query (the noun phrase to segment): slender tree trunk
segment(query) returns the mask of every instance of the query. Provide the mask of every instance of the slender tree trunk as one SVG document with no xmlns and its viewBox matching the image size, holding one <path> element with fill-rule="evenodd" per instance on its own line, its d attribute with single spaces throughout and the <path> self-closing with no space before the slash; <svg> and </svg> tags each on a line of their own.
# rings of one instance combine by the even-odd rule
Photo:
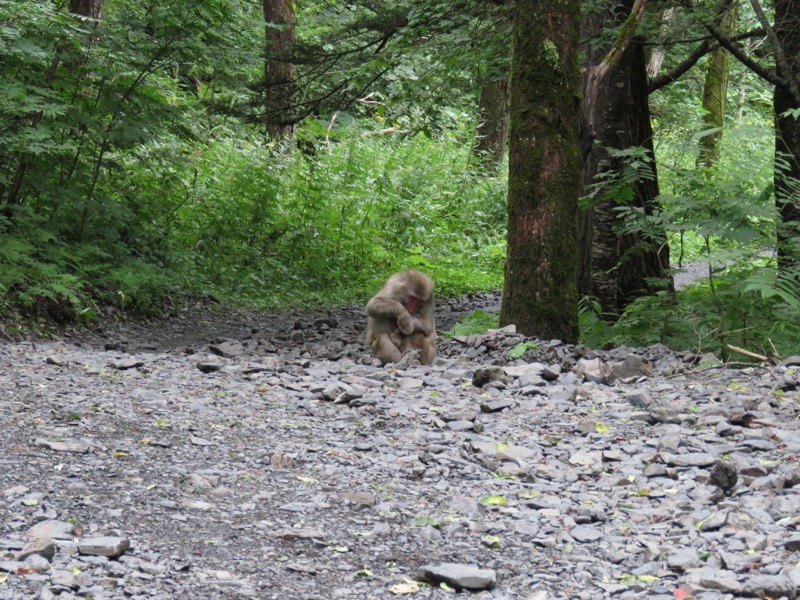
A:
<svg viewBox="0 0 800 600">
<path fill-rule="evenodd" d="M 267 135 L 274 139 L 287 139 L 292 137 L 293 129 L 292 111 L 294 99 L 295 77 L 295 67 L 293 60 L 295 41 L 295 17 L 293 0 L 263 0 L 263 10 L 266 23 L 265 34 L 266 38 L 265 83 L 265 117 Z"/>
<path fill-rule="evenodd" d="M 704 110 L 704 124 L 706 129 L 717 129 L 712 133 L 708 134 L 700 139 L 700 149 L 697 160 L 697 166 L 712 167 L 719 159 L 728 89 L 730 66 L 730 53 L 722 47 L 717 47 L 707 58 L 704 84 L 702 96 L 702 106 Z M 730 36 L 735 31 L 738 9 L 735 1 L 732 5 L 727 7 L 721 17 L 719 26 L 720 32 L 726 36 Z"/>
<path fill-rule="evenodd" d="M 665 43 L 669 37 L 670 29 L 677 9 L 674 7 L 662 10 L 661 17 L 661 25 L 659 31 L 659 45 L 652 52 L 647 67 L 647 75 L 651 78 L 656 77 L 660 72 L 667 52 Z"/>
<path fill-rule="evenodd" d="M 578 339 L 577 295 L 576 282 L 577 259 L 576 232 L 581 166 L 579 139 L 580 93 L 579 63 L 580 0 L 517 0 L 514 24 L 514 44 L 510 90 L 509 204 L 507 256 L 501 318 L 503 324 L 514 323 L 523 334 L 574 342 Z"/>
<path fill-rule="evenodd" d="M 775 4 L 775 16 L 774 31 L 776 40 L 786 61 L 778 61 L 778 75 L 791 83 L 787 86 L 776 86 L 774 94 L 774 108 L 776 116 L 775 166 L 774 181 L 776 202 L 782 221 L 777 233 L 779 268 L 785 272 L 800 269 L 800 119 L 785 112 L 800 108 L 800 95 L 797 84 L 800 80 L 800 0 L 777 0 Z"/>
<path fill-rule="evenodd" d="M 92 29 L 96 29 L 102 16 L 102 11 L 105 0 L 70 0 L 70 11 L 72 14 L 94 20 L 94 22 L 91 26 Z"/>
<path fill-rule="evenodd" d="M 479 103 L 479 121 L 477 129 L 477 142 L 475 148 L 476 153 L 490 171 L 496 171 L 502 163 L 504 159 L 508 134 L 509 106 L 509 82 L 507 76 L 498 79 L 485 81 L 481 88 Z"/>
</svg>

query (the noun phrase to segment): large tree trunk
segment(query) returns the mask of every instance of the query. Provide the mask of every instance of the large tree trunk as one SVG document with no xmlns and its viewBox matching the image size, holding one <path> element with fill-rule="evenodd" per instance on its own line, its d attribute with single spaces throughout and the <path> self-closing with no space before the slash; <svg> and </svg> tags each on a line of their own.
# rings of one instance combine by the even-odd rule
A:
<svg viewBox="0 0 800 600">
<path fill-rule="evenodd" d="M 578 339 L 576 272 L 577 262 L 576 230 L 581 167 L 579 140 L 580 92 L 579 64 L 580 0 L 517 0 L 514 25 L 514 45 L 510 88 L 509 209 L 507 258 L 501 316 L 502 325 L 514 323 L 523 334 L 574 342 Z"/>
<path fill-rule="evenodd" d="M 266 25 L 265 33 L 266 37 L 265 84 L 265 118 L 267 133 L 272 139 L 282 139 L 291 138 L 293 130 L 292 108 L 294 99 L 295 77 L 295 66 L 293 60 L 295 41 L 295 17 L 293 0 L 263 0 L 263 8 Z"/>
<path fill-rule="evenodd" d="M 712 133 L 706 135 L 700 139 L 700 150 L 697 160 L 697 166 L 712 167 L 719 159 L 727 96 L 730 68 L 730 53 L 722 47 L 717 47 L 707 58 L 704 84 L 702 96 L 702 106 L 704 110 L 704 124 L 707 129 L 717 129 Z M 722 34 L 729 36 L 734 32 L 737 18 L 738 8 L 735 2 L 725 10 L 721 16 L 719 28 Z"/>
<path fill-rule="evenodd" d="M 797 86 L 800 81 L 800 0 L 778 0 L 775 4 L 775 36 L 785 58 L 785 68 L 778 60 L 778 74 L 785 80 L 790 81 L 789 86 L 776 86 L 774 94 L 774 108 L 776 115 L 775 167 L 774 182 L 776 202 L 782 220 L 777 233 L 779 267 L 785 272 L 800 268 L 800 119 L 790 115 L 782 116 L 789 110 L 800 108 L 800 93 Z"/>
<path fill-rule="evenodd" d="M 633 147 L 644 147 L 651 160 L 652 178 L 640 179 L 633 187 L 633 197 L 625 203 L 642 209 L 645 215 L 652 215 L 659 192 L 654 156 L 647 87 L 646 64 L 643 45 L 634 41 L 625 48 L 618 62 L 598 86 L 589 86 L 589 74 L 604 58 L 604 49 L 600 48 L 588 53 L 583 85 L 585 89 L 583 110 L 584 128 L 589 132 L 583 136 L 584 162 L 582 180 L 585 187 L 594 183 L 599 175 L 621 173 L 625 166 L 624 159 L 610 155 L 605 148 L 622 150 Z M 665 280 L 668 288 L 673 284 L 666 274 L 669 267 L 669 256 L 665 232 L 653 231 L 622 234 L 620 230 L 622 224 L 615 210 L 622 203 L 612 196 L 581 212 L 579 228 L 580 236 L 579 293 L 596 298 L 606 314 L 617 315 L 636 297 L 656 291 L 650 280 L 655 278 Z M 633 0 L 628 0 L 617 6 L 616 12 L 590 14 L 584 21 L 584 39 L 591 39 L 605 29 L 617 26 L 625 21 L 634 5 Z"/>
<path fill-rule="evenodd" d="M 497 79 L 485 81 L 481 88 L 479 103 L 479 121 L 477 129 L 477 140 L 475 151 L 489 171 L 496 171 L 502 163 L 504 158 L 508 134 L 509 106 L 509 84 L 507 76 Z"/>
</svg>

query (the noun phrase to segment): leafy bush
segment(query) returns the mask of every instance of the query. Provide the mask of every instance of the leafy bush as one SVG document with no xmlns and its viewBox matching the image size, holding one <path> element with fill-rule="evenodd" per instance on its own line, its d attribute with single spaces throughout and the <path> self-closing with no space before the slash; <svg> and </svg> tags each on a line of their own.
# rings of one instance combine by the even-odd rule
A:
<svg viewBox="0 0 800 600">
<path fill-rule="evenodd" d="M 167 249 L 169 264 L 200 290 L 238 301 L 270 307 L 282 306 L 305 298 L 306 302 L 348 302 L 362 299 L 382 283 L 390 272 L 411 267 L 423 269 L 442 283 L 437 290 L 442 295 L 500 287 L 505 253 L 505 181 L 469 170 L 470 145 L 445 132 L 437 137 L 363 136 L 360 128 L 327 133 L 331 140 L 324 142 L 300 130 L 299 137 L 316 141 L 312 157 L 297 151 L 287 155 L 277 154 L 257 137 L 224 137 L 204 145 L 186 145 L 178 150 L 182 160 L 153 161 L 164 152 L 158 145 L 143 148 L 126 160 L 125 195 L 150 208 L 150 219 L 159 226 L 150 235 L 161 232 L 161 245 Z"/>
<path fill-rule="evenodd" d="M 668 232 L 672 261 L 679 266 L 691 261 L 702 261 L 710 265 L 707 277 L 675 292 L 666 290 L 634 301 L 616 322 L 602 313 L 598 304 L 590 299 L 582 300 L 579 312 L 583 342 L 594 346 L 606 343 L 644 345 L 660 342 L 675 348 L 731 355 L 731 345 L 757 351 L 764 355 L 793 353 L 800 344 L 800 305 L 797 274 L 778 270 L 774 257 L 776 228 L 780 222 L 775 206 L 772 187 L 771 127 L 748 124 L 726 133 L 720 163 L 711 169 L 696 167 L 698 136 L 690 128 L 671 131 L 660 140 L 661 209 L 650 216 L 623 204 L 617 208 L 619 233 L 646 232 L 657 226 Z M 613 180 L 604 181 L 596 189 L 611 189 L 615 197 L 622 197 L 634 180 L 653 176 L 642 165 L 642 152 L 635 148 L 616 153 L 626 159 L 629 165 Z"/>
</svg>

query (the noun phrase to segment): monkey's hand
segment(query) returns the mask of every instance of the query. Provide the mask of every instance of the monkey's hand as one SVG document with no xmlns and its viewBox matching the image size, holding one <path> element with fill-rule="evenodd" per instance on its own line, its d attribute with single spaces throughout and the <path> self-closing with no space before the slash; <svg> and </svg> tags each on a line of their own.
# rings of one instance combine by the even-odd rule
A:
<svg viewBox="0 0 800 600">
<path fill-rule="evenodd" d="M 397 325 L 400 332 L 405 336 L 411 335 L 415 330 L 413 317 L 409 313 L 405 312 L 397 318 Z"/>
<path fill-rule="evenodd" d="M 418 318 L 414 318 L 413 323 L 414 329 L 413 333 L 421 333 L 427 336 L 431 334 L 432 330 L 427 326 L 427 322 Z"/>
</svg>

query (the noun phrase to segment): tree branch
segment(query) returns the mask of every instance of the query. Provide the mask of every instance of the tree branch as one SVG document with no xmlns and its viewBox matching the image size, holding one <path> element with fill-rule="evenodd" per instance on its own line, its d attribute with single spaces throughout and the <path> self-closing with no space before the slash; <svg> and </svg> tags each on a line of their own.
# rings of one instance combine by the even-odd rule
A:
<svg viewBox="0 0 800 600">
<path fill-rule="evenodd" d="M 800 93 L 797 82 L 794 77 L 793 71 L 787 60 L 786 56 L 774 30 L 767 18 L 758 0 L 749 0 L 759 21 L 764 29 L 775 53 L 776 68 L 776 72 L 785 78 L 788 90 L 796 101 L 800 99 Z"/>
<path fill-rule="evenodd" d="M 595 136 L 594 121 L 594 114 L 601 84 L 603 80 L 617 64 L 634 37 L 648 0 L 635 0 L 631 12 L 622 25 L 608 53 L 599 63 L 589 68 L 585 76 L 585 81 L 583 93 L 581 129 L 580 133 L 582 154 L 584 159 L 588 156 Z"/>
<path fill-rule="evenodd" d="M 686 59 L 677 65 L 667 73 L 653 77 L 648 84 L 648 92 L 651 93 L 660 89 L 672 83 L 684 74 L 690 69 L 705 55 L 715 50 L 720 47 L 719 42 L 713 41 L 711 36 L 707 36 L 703 41 Z M 747 31 L 728 38 L 732 43 L 740 40 L 758 36 L 764 34 L 763 28 Z"/>
<path fill-rule="evenodd" d="M 739 46 L 733 43 L 730 38 L 726 37 L 721 33 L 716 25 L 710 24 L 705 27 L 718 43 L 727 50 L 746 67 L 765 80 L 770 83 L 790 91 L 790 88 L 787 81 L 781 77 L 774 71 L 763 66 L 746 55 Z"/>
<path fill-rule="evenodd" d="M 683 61 L 667 73 L 655 77 L 650 80 L 648 84 L 648 93 L 652 93 L 657 90 L 670 84 L 676 80 L 684 74 L 690 69 L 704 56 L 720 45 L 718 44 L 712 44 L 708 39 L 701 44 Z"/>
<path fill-rule="evenodd" d="M 600 83 L 611 70 L 620 60 L 625 50 L 632 40 L 640 22 L 648 0 L 635 0 L 631 13 L 622 26 L 610 50 L 600 63 L 594 67 L 589 75 L 590 85 L 599 86 Z"/>
</svg>

